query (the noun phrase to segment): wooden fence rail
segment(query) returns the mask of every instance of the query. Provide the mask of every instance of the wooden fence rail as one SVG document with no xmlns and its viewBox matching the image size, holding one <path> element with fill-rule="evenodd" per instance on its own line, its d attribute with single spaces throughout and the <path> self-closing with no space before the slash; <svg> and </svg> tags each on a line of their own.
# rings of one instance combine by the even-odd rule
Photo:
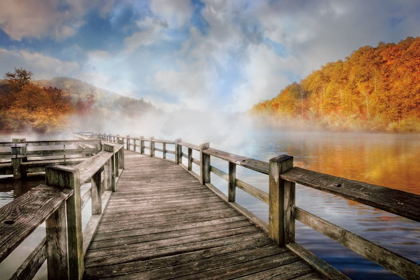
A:
<svg viewBox="0 0 420 280">
<path fill-rule="evenodd" d="M 11 279 L 31 279 L 47 259 L 48 279 L 81 279 L 84 271 L 84 256 L 98 225 L 104 209 L 112 192 L 116 190 L 117 181 L 122 171 L 124 159 L 123 146 L 118 144 L 103 144 L 103 150 L 94 156 L 74 166 L 54 165 L 45 167 L 46 179 L 45 185 L 40 185 L 1 208 L 0 215 L 0 263 L 42 223 L 46 221 L 46 236 L 21 265 Z M 81 212 L 88 199 L 91 199 L 91 216 L 84 231 L 82 229 Z M 85 195 L 81 196 L 81 186 L 85 183 L 91 183 Z"/>
<path fill-rule="evenodd" d="M 308 170 L 293 166 L 293 157 L 284 154 L 267 162 L 233 154 L 210 147 L 209 143 L 196 145 L 176 139 L 175 141 L 159 140 L 153 138 L 135 137 L 93 133 L 90 137 L 95 137 L 103 140 L 125 144 L 126 149 L 134 151 L 139 147 L 139 152 L 144 154 L 144 148 L 149 148 L 149 156 L 155 156 L 155 143 L 174 144 L 174 150 L 170 152 L 165 147 L 159 151 L 163 152 L 163 160 L 167 153 L 174 153 L 175 157 L 174 162 L 180 165 L 225 200 L 233 207 L 248 217 L 265 231 L 280 246 L 285 246 L 298 255 L 329 279 L 346 279 L 348 278 L 295 242 L 295 220 L 300 221 L 364 257 L 377 263 L 392 272 L 407 279 L 420 279 L 420 265 L 411 260 L 401 256 L 301 209 L 295 205 L 295 185 L 297 184 L 333 194 L 401 216 L 420 222 L 420 196 L 397 190 L 342 178 Z M 268 204 L 269 208 L 268 224 L 235 202 L 237 187 L 252 196 Z M 236 178 L 236 166 L 240 166 L 269 176 L 269 194 L 243 181 Z M 228 196 L 224 195 L 211 182 L 211 172 L 228 182 Z M 211 165 L 211 156 L 228 162 L 228 174 Z M 200 166 L 200 172 L 196 173 L 192 169 L 192 163 Z M 193 158 L 193 151 L 197 151 L 200 155 L 199 159 Z M 182 158 L 187 158 L 187 165 L 182 164 Z M 187 153 L 182 152 L 182 147 L 187 147 Z M 144 142 L 149 142 L 149 147 L 145 146 Z"/>
<path fill-rule="evenodd" d="M 19 179 L 26 178 L 28 174 L 38 172 L 44 172 L 45 167 L 52 164 L 75 165 L 82 162 L 93 155 L 97 153 L 101 150 L 101 141 L 92 139 L 78 140 L 67 140 L 59 141 L 55 140 L 45 141 L 28 141 L 24 138 L 17 138 L 9 142 L 0 142 L 0 146 L 11 149 L 6 152 L 0 152 L 0 175 L 13 175 L 14 179 Z"/>
</svg>

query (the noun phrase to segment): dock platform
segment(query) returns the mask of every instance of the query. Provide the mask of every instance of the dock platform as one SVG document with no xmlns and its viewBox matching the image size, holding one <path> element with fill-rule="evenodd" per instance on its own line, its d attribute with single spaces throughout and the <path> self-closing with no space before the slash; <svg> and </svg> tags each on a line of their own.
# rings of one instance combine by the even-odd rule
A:
<svg viewBox="0 0 420 280">
<path fill-rule="evenodd" d="M 126 279 L 170 279 L 174 278 L 195 279 L 323 279 L 307 264 L 287 249 L 278 247 L 269 237 L 240 213 L 234 209 L 180 166 L 167 161 L 142 155 L 125 150 L 125 168 L 118 182 L 117 191 L 113 193 L 104 212 L 96 233 L 85 256 L 85 279 L 109 278 Z"/>
</svg>

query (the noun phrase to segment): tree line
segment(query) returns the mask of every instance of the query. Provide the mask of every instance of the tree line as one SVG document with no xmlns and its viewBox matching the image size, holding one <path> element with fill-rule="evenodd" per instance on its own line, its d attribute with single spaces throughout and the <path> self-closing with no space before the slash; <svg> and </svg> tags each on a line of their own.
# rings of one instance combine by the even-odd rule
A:
<svg viewBox="0 0 420 280">
<path fill-rule="evenodd" d="M 68 116 L 72 114 L 87 114 L 95 103 L 93 94 L 83 98 L 73 98 L 71 95 L 56 87 L 38 85 L 32 81 L 33 73 L 23 68 L 16 68 L 14 72 L 7 72 L 4 77 L 4 81 L 0 86 L 0 132 L 5 133 L 20 132 L 24 132 L 46 133 L 54 131 L 62 131 L 68 128 Z"/>
<path fill-rule="evenodd" d="M 328 63 L 319 70 L 313 72 L 298 83 L 290 84 L 273 99 L 261 102 L 250 109 L 253 115 L 262 116 L 271 123 L 278 124 L 308 125 L 335 130 L 360 130 L 402 132 L 420 132 L 420 37 L 415 38 L 410 37 L 397 43 L 379 43 L 377 47 L 366 46 L 358 49 L 344 60 Z"/>
</svg>

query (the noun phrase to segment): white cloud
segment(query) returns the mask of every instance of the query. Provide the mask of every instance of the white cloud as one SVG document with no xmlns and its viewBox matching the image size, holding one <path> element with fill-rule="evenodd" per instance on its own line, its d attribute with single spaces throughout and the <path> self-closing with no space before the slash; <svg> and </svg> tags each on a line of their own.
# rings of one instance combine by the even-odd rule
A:
<svg viewBox="0 0 420 280">
<path fill-rule="evenodd" d="M 141 21 L 137 22 L 137 25 L 140 31 L 135 32 L 130 36 L 124 39 L 124 44 L 127 52 L 132 52 L 141 46 L 145 46 L 156 43 L 163 39 L 164 35 L 162 29 L 167 28 L 167 24 L 156 19 L 148 17 L 146 19 Z"/>
<path fill-rule="evenodd" d="M 171 28 L 175 27 L 179 27 L 189 23 L 193 10 L 190 0 L 152 0 L 150 3 L 150 8 L 153 13 L 158 16 L 164 20 L 169 24 Z"/>
<path fill-rule="evenodd" d="M 90 1 L 76 0 L 67 0 L 63 1 L 57 0 L 51 0 L 47 1 L 41 0 L 31 0 L 9 1 L 2 0 L 0 12 L 0 26 L 13 40 L 20 40 L 25 37 L 30 38 L 35 38 L 50 37 L 56 40 L 61 40 L 65 38 L 73 36 L 84 23 L 83 18 L 86 13 L 93 9 L 99 9 L 100 14 L 105 15 L 112 6 L 114 0 L 101 1 L 99 0 Z"/>
<path fill-rule="evenodd" d="M 4 49 L 0 47 L 0 61 L 3 61 L 0 65 L 0 73 L 13 72 L 14 68 L 20 68 L 22 67 L 34 73 L 36 79 L 49 79 L 56 76 L 71 76 L 79 71 L 79 67 L 78 63 L 74 62 L 68 62 L 64 61 L 35 52 L 29 52 L 24 50 L 18 51 Z"/>
</svg>

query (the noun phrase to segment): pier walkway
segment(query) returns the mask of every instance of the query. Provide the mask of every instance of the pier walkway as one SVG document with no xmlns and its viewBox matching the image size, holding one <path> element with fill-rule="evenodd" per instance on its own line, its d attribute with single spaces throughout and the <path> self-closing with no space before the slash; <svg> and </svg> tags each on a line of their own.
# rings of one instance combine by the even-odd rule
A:
<svg viewBox="0 0 420 280">
<path fill-rule="evenodd" d="M 10 279 L 32 279 L 46 261 L 48 279 L 98 279 L 102 278 L 137 279 L 325 279 L 350 279 L 295 241 L 295 221 L 300 222 L 405 279 L 420 279 L 420 264 L 296 206 L 296 184 L 328 193 L 373 207 L 420 223 L 420 195 L 312 171 L 294 166 L 292 156 L 282 155 L 272 158 L 267 162 L 211 148 L 209 142 L 198 145 L 177 139 L 171 140 L 84 132 L 73 135 L 80 140 L 27 141 L 23 137 L 0 143 L 0 175 L 13 176 L 13 180 L 24 180 L 35 173 L 45 172 L 45 182 L 18 197 L 0 209 L 0 264 L 44 222 L 46 235 L 15 271 Z M 268 205 L 268 223 L 237 203 L 236 198 L 237 188 Z M 268 176 L 268 192 L 256 187 L 237 176 L 237 166 Z M 216 188 L 211 179 L 213 175 L 225 180 L 228 186 L 226 195 Z M 91 216 L 82 223 L 82 211 L 89 204 Z M 223 170 L 212 164 L 217 158 L 228 166 Z"/>
<path fill-rule="evenodd" d="M 95 235 L 85 256 L 85 279 L 113 277 L 123 279 L 169 279 L 173 278 L 192 279 L 321 279 L 309 265 L 287 249 L 278 247 L 269 237 L 246 218 L 234 209 L 180 166 L 164 160 L 150 157 L 125 150 L 125 168 L 118 182 L 117 191 L 112 194 Z"/>
</svg>

